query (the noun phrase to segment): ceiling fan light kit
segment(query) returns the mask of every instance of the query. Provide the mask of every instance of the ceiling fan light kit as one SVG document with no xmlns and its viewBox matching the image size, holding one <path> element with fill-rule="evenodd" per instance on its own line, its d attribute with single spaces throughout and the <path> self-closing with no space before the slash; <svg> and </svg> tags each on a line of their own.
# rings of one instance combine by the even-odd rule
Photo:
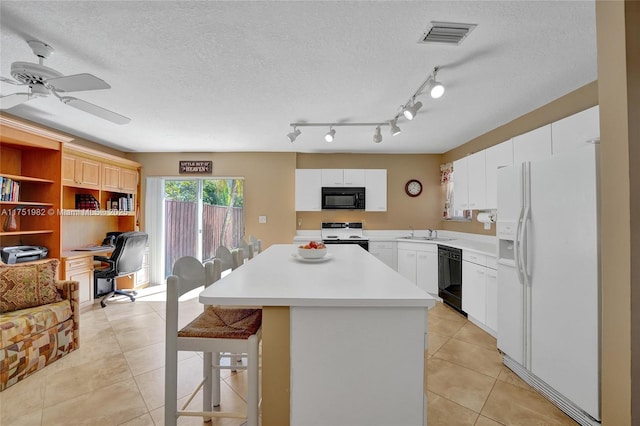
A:
<svg viewBox="0 0 640 426">
<path fill-rule="evenodd" d="M 38 63 L 22 62 L 15 62 L 11 64 L 11 73 L 12 79 L 0 77 L 0 81 L 15 85 L 29 87 L 29 92 L 16 93 L 0 97 L 0 110 L 9 109 L 38 97 L 46 97 L 52 94 L 63 103 L 98 117 L 116 124 L 126 124 L 130 122 L 130 118 L 74 97 L 59 96 L 62 93 L 79 91 L 108 89 L 112 87 L 103 80 L 91 74 L 86 73 L 71 75 L 65 75 L 51 68 L 44 66 L 43 62 L 54 53 L 53 47 L 40 41 L 31 40 L 27 42 L 38 59 Z"/>
<path fill-rule="evenodd" d="M 301 126 L 316 127 L 322 127 L 329 126 L 331 130 L 324 135 L 327 142 L 333 142 L 335 134 L 334 126 L 370 126 L 375 127 L 373 142 L 379 144 L 382 140 L 382 136 L 380 132 L 380 126 L 389 126 L 391 135 L 395 136 L 401 133 L 401 129 L 397 125 L 397 121 L 400 116 L 404 116 L 407 120 L 413 120 L 420 109 L 423 105 L 421 101 L 416 101 L 417 97 L 428 91 L 433 99 L 438 99 L 443 95 L 445 90 L 444 85 L 436 80 L 436 75 L 438 71 L 439 67 L 435 67 L 429 75 L 412 95 L 405 104 L 400 107 L 400 112 L 395 115 L 391 120 L 377 123 L 363 123 L 359 122 L 347 123 L 309 123 L 305 122 L 289 123 L 294 128 L 294 132 L 289 133 L 287 137 L 292 143 L 301 132 L 296 128 Z"/>
</svg>

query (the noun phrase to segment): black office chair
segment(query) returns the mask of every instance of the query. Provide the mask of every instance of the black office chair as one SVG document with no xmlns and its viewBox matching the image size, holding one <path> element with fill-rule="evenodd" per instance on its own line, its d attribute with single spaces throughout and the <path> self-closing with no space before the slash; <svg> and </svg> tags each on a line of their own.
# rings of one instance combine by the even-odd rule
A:
<svg viewBox="0 0 640 426">
<path fill-rule="evenodd" d="M 126 232 L 117 236 L 114 250 L 109 258 L 102 256 L 94 256 L 94 260 L 108 264 L 108 267 L 94 270 L 94 292 L 96 297 L 103 296 L 100 303 L 103 308 L 106 306 L 105 301 L 108 297 L 114 296 L 116 294 L 127 296 L 133 302 L 137 293 L 134 291 L 131 293 L 116 289 L 116 278 L 134 273 L 142 268 L 143 258 L 146 244 L 149 236 L 143 232 Z M 109 283 L 109 287 L 105 290 L 100 288 L 98 284 L 99 279 L 104 279 Z"/>
</svg>

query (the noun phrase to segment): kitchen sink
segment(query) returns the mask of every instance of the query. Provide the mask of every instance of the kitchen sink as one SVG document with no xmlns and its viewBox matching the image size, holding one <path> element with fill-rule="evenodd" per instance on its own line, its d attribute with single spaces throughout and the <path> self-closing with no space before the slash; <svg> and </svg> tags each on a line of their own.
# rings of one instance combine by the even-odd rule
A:
<svg viewBox="0 0 640 426">
<path fill-rule="evenodd" d="M 439 241 L 449 241 L 454 240 L 454 238 L 438 237 L 434 237 L 414 236 L 404 236 L 398 238 L 403 239 L 409 240 L 424 241 L 434 241 L 438 242 Z"/>
</svg>

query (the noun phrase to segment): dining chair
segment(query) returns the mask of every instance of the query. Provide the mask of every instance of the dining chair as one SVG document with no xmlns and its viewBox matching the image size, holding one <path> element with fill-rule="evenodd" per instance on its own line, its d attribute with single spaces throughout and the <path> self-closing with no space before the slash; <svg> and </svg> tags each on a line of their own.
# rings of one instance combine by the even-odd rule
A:
<svg viewBox="0 0 640 426">
<path fill-rule="evenodd" d="M 240 240 L 239 245 L 238 243 L 238 248 L 243 250 L 243 261 L 247 261 L 253 258 L 254 256 L 254 249 L 253 245 L 248 243 L 244 240 Z"/>
<path fill-rule="evenodd" d="M 226 271 L 230 269 L 234 270 L 243 264 L 243 253 L 238 253 L 238 249 L 234 249 L 232 250 L 224 246 L 220 246 L 216 249 L 215 258 L 220 259 L 221 263 L 221 270 L 222 272 Z"/>
<path fill-rule="evenodd" d="M 190 291 L 202 286 L 207 287 L 219 279 L 222 267 L 220 259 L 216 259 L 203 265 L 197 258 L 187 256 L 179 259 L 174 263 L 173 273 L 167 280 L 165 371 L 165 425 L 175 426 L 179 416 L 189 416 L 202 417 L 205 422 L 215 417 L 246 419 L 247 426 L 257 426 L 259 414 L 259 342 L 261 338 L 261 309 L 247 308 L 228 308 L 212 306 L 205 306 L 204 312 L 197 317 L 182 329 L 178 329 L 179 307 L 179 297 Z M 248 382 L 246 399 L 247 407 L 246 412 L 228 411 L 214 411 L 214 407 L 220 407 L 220 369 L 247 369 Z M 203 353 L 203 379 L 181 408 L 177 407 L 178 393 L 178 351 L 194 351 Z M 222 353 L 229 354 L 223 356 L 246 356 L 246 366 L 223 366 L 220 361 Z M 200 389 L 203 389 L 203 406 L 201 411 L 189 411 L 188 406 Z"/>
<path fill-rule="evenodd" d="M 250 235 L 249 239 L 249 243 L 253 246 L 254 252 L 254 256 L 260 253 L 262 249 L 262 240 L 255 237 L 256 236 Z"/>
</svg>

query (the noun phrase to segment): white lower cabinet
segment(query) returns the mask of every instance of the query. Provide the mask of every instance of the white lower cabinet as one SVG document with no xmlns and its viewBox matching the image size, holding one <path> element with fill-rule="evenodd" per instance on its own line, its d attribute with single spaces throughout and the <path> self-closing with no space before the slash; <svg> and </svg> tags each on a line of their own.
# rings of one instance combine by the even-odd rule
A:
<svg viewBox="0 0 640 426">
<path fill-rule="evenodd" d="M 424 243 L 398 242 L 398 272 L 422 289 L 433 295 L 438 295 L 438 268 L 437 245 Z"/>
<path fill-rule="evenodd" d="M 487 331 L 495 335 L 497 331 L 497 279 L 495 261 L 494 257 L 463 250 L 462 277 L 463 282 L 462 289 L 462 308 L 473 322 L 480 326 Z"/>
<path fill-rule="evenodd" d="M 395 246 L 395 242 L 387 241 L 379 241 L 373 242 L 369 241 L 369 252 L 376 257 L 382 261 L 387 265 L 396 271 L 395 251 L 396 252 Z"/>
<path fill-rule="evenodd" d="M 498 320 L 497 318 L 498 304 L 497 273 L 496 269 L 491 269 L 489 266 L 489 257 L 488 259 L 488 265 L 486 275 L 486 326 L 497 335 L 497 324 Z"/>
</svg>

